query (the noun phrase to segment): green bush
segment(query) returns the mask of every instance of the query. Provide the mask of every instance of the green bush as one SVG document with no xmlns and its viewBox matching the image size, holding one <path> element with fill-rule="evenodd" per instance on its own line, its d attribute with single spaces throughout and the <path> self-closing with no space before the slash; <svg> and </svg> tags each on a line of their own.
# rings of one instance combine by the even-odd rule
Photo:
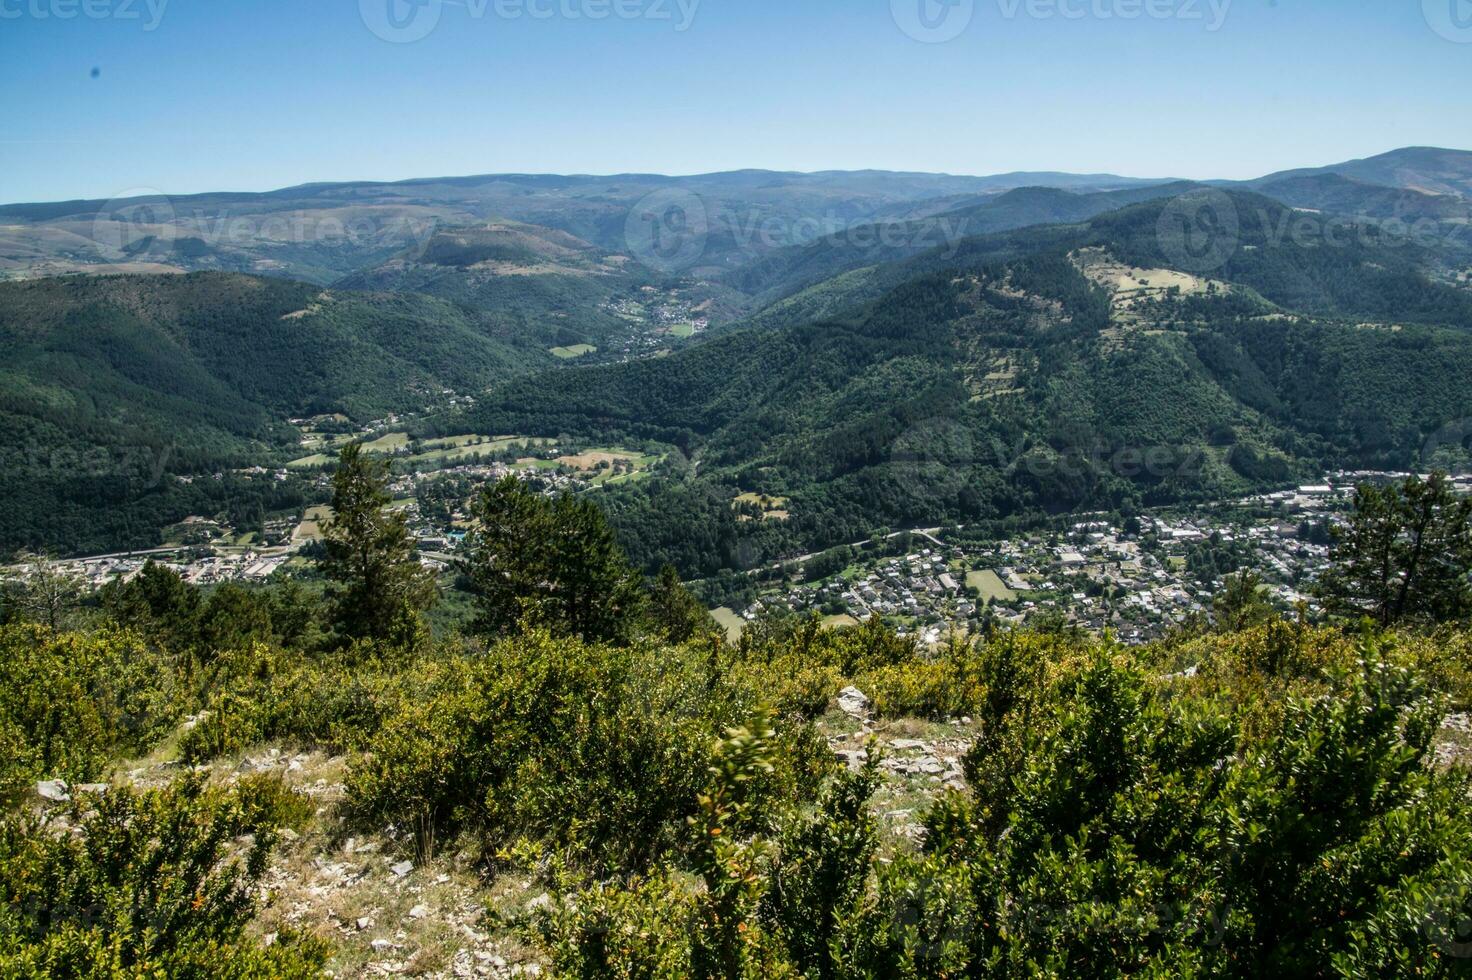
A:
<svg viewBox="0 0 1472 980">
<path fill-rule="evenodd" d="M 200 687 L 209 693 L 204 701 L 204 717 L 180 739 L 180 753 L 187 763 L 196 764 L 238 753 L 262 742 L 279 741 L 343 752 L 361 749 L 402 701 L 429 686 L 422 674 L 433 674 L 430 664 L 456 664 L 462 652 L 451 643 L 431 651 L 422 660 L 394 647 L 363 644 L 330 654 L 307 656 L 260 646 L 223 656 L 212 665 L 212 678 Z"/>
<path fill-rule="evenodd" d="M 0 628 L 0 745 L 9 746 L 0 757 L 0 790 L 13 799 L 15 791 L 39 779 L 62 778 L 75 783 L 95 780 L 115 757 L 145 751 L 177 722 L 181 712 L 181 692 L 186 688 L 174 660 L 150 648 L 133 634 L 106 630 L 93 634 L 54 634 L 42 627 L 16 625 Z"/>
<path fill-rule="evenodd" d="M 977 744 L 967 762 L 973 792 L 944 797 L 930 810 L 924 849 L 878 860 L 868 802 L 874 772 L 835 775 L 810 815 L 750 790 L 782 754 L 784 744 L 759 726 L 737 731 L 719 749 L 694 825 L 705 845 L 632 885 L 573 888 L 533 916 L 527 928 L 567 976 L 1021 977 L 1026 976 L 1466 976 L 1472 845 L 1468 774 L 1436 772 L 1426 752 L 1440 716 L 1422 681 L 1400 662 L 1408 653 L 1365 642 L 1358 662 L 1281 699 L 1271 728 L 1239 727 L 1236 719 L 1258 709 L 1150 680 L 1115 648 L 1026 638 L 981 647 L 977 662 L 984 693 L 979 714 L 996 735 Z M 1042 659 L 1052 642 L 1064 643 L 1060 665 Z"/>
<path fill-rule="evenodd" d="M 782 797 L 769 781 L 778 768 L 783 743 L 769 716 L 758 713 L 745 725 L 734 728 L 714 747 L 706 787 L 690 820 L 697 842 L 686 869 L 672 863 L 622 889 L 601 883 L 570 890 L 520 921 L 524 932 L 547 951 L 559 975 L 583 977 L 835 977 L 853 975 L 842 956 L 862 922 L 860 912 L 879 835 L 868 805 L 878 779 L 874 763 L 860 773 L 833 772 L 812 813 Z"/>
<path fill-rule="evenodd" d="M 235 793 L 208 788 L 199 778 L 186 778 L 167 790 L 138 794 L 120 788 L 75 802 L 64 818 L 74 831 L 60 834 L 52 823 L 13 815 L 0 822 L 0 892 L 7 901 L 0 909 L 0 975 L 46 977 L 294 978 L 319 976 L 326 952 L 316 940 L 284 935 L 271 947 L 262 947 L 243 934 L 255 910 L 253 897 L 281 821 L 291 819 L 296 806 L 281 787 L 256 780 Z"/>
<path fill-rule="evenodd" d="M 608 647 L 536 633 L 497 644 L 484 656 L 441 671 L 423 697 L 405 701 L 372 740 L 349 776 L 350 801 L 359 819 L 377 827 L 390 823 L 413 832 L 421 851 L 432 850 L 436 840 L 467 830 L 476 830 L 493 851 L 522 840 L 542 842 L 583 866 L 616 870 L 645 868 L 655 856 L 680 846 L 708 761 L 711 737 L 754 703 L 754 695 L 728 682 L 702 653 L 685 648 Z M 818 753 L 808 740 L 808 748 L 794 757 L 812 766 Z"/>
</svg>

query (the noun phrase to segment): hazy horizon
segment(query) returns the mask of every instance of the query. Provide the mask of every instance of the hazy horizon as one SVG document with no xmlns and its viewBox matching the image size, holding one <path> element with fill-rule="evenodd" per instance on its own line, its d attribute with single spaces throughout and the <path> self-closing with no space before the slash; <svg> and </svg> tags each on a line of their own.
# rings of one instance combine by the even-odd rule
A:
<svg viewBox="0 0 1472 980">
<path fill-rule="evenodd" d="M 808 170 L 773 167 L 740 167 L 683 173 L 651 171 L 613 171 L 565 172 L 546 170 L 487 170 L 458 173 L 421 174 L 398 177 L 309 178 L 284 184 L 256 187 L 215 187 L 186 190 L 163 188 L 138 189 L 179 197 L 206 194 L 263 194 L 303 187 L 361 184 L 398 184 L 483 177 L 515 176 L 608 179 L 638 177 L 677 180 L 695 179 L 733 173 L 749 172 L 811 176 L 826 174 L 885 173 L 944 177 L 985 179 L 1022 174 L 1059 174 L 1076 177 L 1115 177 L 1126 180 L 1148 182 L 1193 181 L 1205 183 L 1216 181 L 1252 180 L 1277 172 L 1325 166 L 1372 158 L 1405 149 L 1427 149 L 1472 153 L 1460 147 L 1420 147 L 1398 146 L 1359 157 L 1293 164 L 1242 177 L 1178 174 L 1141 175 L 1097 170 L 1063 170 L 1048 168 L 969 173 L 950 171 L 902 170 L 864 166 L 830 167 Z M 0 200 L 0 206 L 9 206 L 95 200 L 103 198 L 73 195 L 66 197 L 25 200 Z"/>
</svg>

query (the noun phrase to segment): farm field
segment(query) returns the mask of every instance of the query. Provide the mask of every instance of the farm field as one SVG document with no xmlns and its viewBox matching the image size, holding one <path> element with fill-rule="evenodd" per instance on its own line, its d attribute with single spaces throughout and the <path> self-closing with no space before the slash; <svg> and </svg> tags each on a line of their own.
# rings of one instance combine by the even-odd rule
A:
<svg viewBox="0 0 1472 980">
<path fill-rule="evenodd" d="M 641 479 L 648 469 L 660 461 L 661 456 L 631 452 L 616 448 L 593 449 L 574 455 L 560 457 L 552 462 L 586 473 L 598 473 L 588 481 L 595 485 L 614 484 Z M 607 464 L 607 468 L 600 470 L 603 464 Z M 617 470 L 623 466 L 623 473 Z"/>
<path fill-rule="evenodd" d="M 966 578 L 966 583 L 968 587 L 978 590 L 985 601 L 989 604 L 996 601 L 1011 602 L 1017 598 L 1016 593 L 1009 589 L 995 571 L 989 569 L 969 572 Z"/>
<path fill-rule="evenodd" d="M 558 358 L 567 360 L 579 358 L 597 351 L 597 347 L 589 344 L 579 344 L 570 346 L 550 348 L 549 352 Z"/>
<path fill-rule="evenodd" d="M 303 521 L 298 525 L 293 534 L 293 542 L 304 542 L 314 540 L 319 540 L 322 536 L 322 525 L 332 517 L 332 510 L 329 506 L 323 505 L 310 507 L 305 513 Z"/>
<path fill-rule="evenodd" d="M 512 436 L 492 436 L 473 434 L 425 440 L 420 444 L 423 451 L 415 455 L 400 457 L 410 463 L 443 462 L 471 457 L 479 453 L 498 453 L 517 446 L 525 448 L 542 444 L 528 437 Z M 398 455 L 411 446 L 412 441 L 408 433 L 395 432 L 385 434 L 362 445 L 367 452 L 377 455 Z M 335 454 L 323 452 L 292 461 L 287 466 L 294 469 L 306 469 L 329 465 L 336 459 Z"/>
<path fill-rule="evenodd" d="M 549 444 L 526 437 L 512 436 L 492 437 L 473 435 L 426 441 L 423 445 L 426 450 L 416 455 L 404 457 L 405 461 L 411 464 L 438 463 L 452 463 L 471 458 L 477 455 L 501 453 L 513 448 L 528 449 Z"/>
<path fill-rule="evenodd" d="M 729 640 L 734 643 L 738 641 L 744 630 L 745 622 L 731 609 L 727 607 L 721 607 L 711 611 L 712 616 L 720 626 L 725 629 Z"/>
<path fill-rule="evenodd" d="M 363 450 L 370 453 L 392 453 L 409 445 L 410 439 L 407 433 L 399 432 L 389 432 L 372 441 L 363 443 Z"/>
</svg>

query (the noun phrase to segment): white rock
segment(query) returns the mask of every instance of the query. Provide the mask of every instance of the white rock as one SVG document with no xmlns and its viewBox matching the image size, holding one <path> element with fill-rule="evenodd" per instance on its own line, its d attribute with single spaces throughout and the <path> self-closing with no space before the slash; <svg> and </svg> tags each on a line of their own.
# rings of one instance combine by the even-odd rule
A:
<svg viewBox="0 0 1472 980">
<path fill-rule="evenodd" d="M 368 917 L 363 917 L 358 919 L 357 919 L 355 924 L 358 931 L 365 931 L 371 928 L 374 923 L 372 919 Z"/>
<path fill-rule="evenodd" d="M 67 783 L 61 780 L 49 780 L 36 783 L 36 793 L 43 800 L 56 803 L 70 802 L 71 798 Z"/>
<path fill-rule="evenodd" d="M 428 916 L 429 912 L 428 908 L 422 904 L 412 907 L 408 914 L 411 919 L 422 919 Z"/>
<path fill-rule="evenodd" d="M 845 713 L 854 717 L 862 717 L 867 715 L 871 703 L 869 698 L 861 691 L 855 687 L 850 686 L 843 689 L 838 696 L 838 707 Z"/>
<path fill-rule="evenodd" d="M 391 866 L 390 870 L 394 876 L 402 878 L 411 873 L 414 869 L 413 863 L 408 861 L 404 861 Z"/>
</svg>

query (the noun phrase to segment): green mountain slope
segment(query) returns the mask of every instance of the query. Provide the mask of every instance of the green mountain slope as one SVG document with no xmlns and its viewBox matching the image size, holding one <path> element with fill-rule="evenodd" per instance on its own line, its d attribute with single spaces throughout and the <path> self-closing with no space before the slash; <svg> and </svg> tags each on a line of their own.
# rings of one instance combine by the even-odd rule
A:
<svg viewBox="0 0 1472 980">
<path fill-rule="evenodd" d="M 1047 513 L 1230 494 L 1314 475 L 1327 465 L 1410 465 L 1430 433 L 1472 411 L 1472 291 L 1437 276 L 1435 253 L 1370 240 L 1341 248 L 1272 237 L 1278 222 L 1293 213 L 1264 198 L 1229 195 L 1239 229 L 1234 249 L 1210 275 L 1173 267 L 1166 201 L 1136 205 L 1087 223 L 969 239 L 952 256 L 933 253 L 839 278 L 833 301 L 880 287 L 880 294 L 819 322 L 732 333 L 662 360 L 568 372 L 510 383 L 457 427 L 479 431 L 573 432 L 608 438 L 653 438 L 679 446 L 697 466 L 678 475 L 606 494 L 634 553 L 649 561 L 673 556 L 695 573 L 866 537 L 876 527 L 1016 519 Z M 750 521 L 731 507 L 742 491 L 789 499 L 787 520 Z"/>
<path fill-rule="evenodd" d="M 298 442 L 287 418 L 338 411 L 361 421 L 442 401 L 445 389 L 472 393 L 520 372 L 554 363 L 546 352 L 524 350 L 496 337 L 478 317 L 443 301 L 421 296 L 327 292 L 306 284 L 218 273 L 182 276 L 64 277 L 0 285 L 0 484 L 0 548 L 48 546 L 70 551 L 155 543 L 157 527 L 206 506 L 201 497 L 221 497 L 205 482 L 181 483 L 175 476 L 211 474 L 278 458 Z"/>
</svg>

